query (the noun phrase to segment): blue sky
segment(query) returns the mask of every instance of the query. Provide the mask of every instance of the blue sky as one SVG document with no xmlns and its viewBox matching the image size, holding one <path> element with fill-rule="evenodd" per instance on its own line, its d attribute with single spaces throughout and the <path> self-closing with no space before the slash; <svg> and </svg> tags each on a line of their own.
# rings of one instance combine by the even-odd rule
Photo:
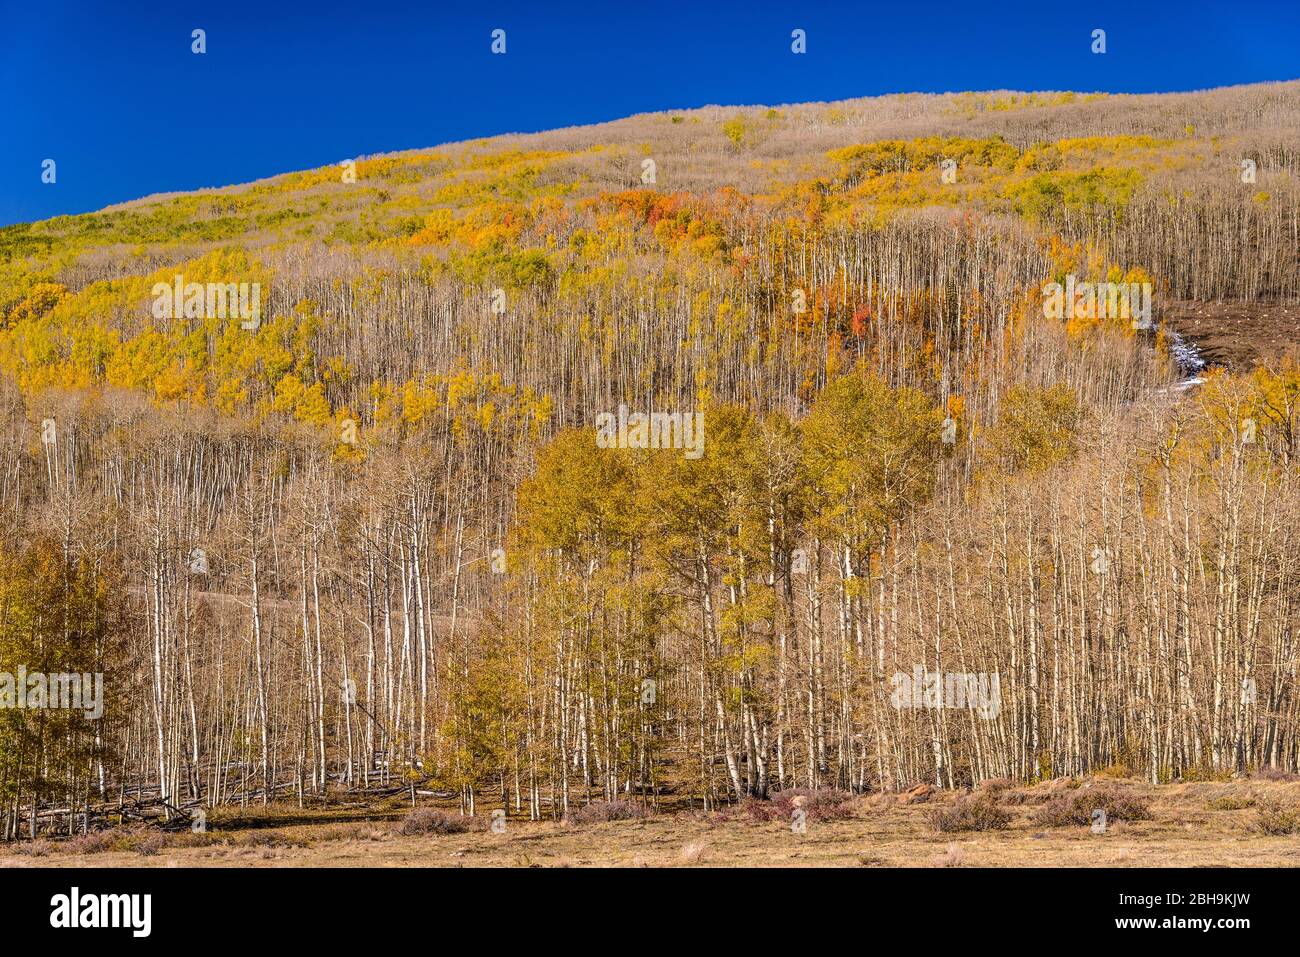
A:
<svg viewBox="0 0 1300 957">
<path fill-rule="evenodd" d="M 1183 90 L 1300 77 L 1300 0 L 1255 0 L 1251 2 L 1089 3 L 800 2 L 682 3 L 664 0 L 589 3 L 473 3 L 449 10 L 435 0 L 304 4 L 234 0 L 158 4 L 0 0 L 0 79 L 5 105 L 0 130 L 0 225 L 90 210 L 152 193 L 225 185 L 364 155 L 514 131 L 530 131 L 602 121 L 640 112 L 718 104 L 779 104 L 900 92 L 1004 89 L 1139 92 Z M 1098 57 L 1089 50 L 1092 29 L 1106 29 L 1108 53 Z M 790 32 L 797 27 L 807 32 L 807 54 L 790 53 Z M 507 30 L 504 57 L 489 51 L 494 27 Z M 57 183 L 41 183 L 41 163 L 49 157 L 57 162 Z M 207 53 L 191 53 L 191 30 L 207 30 Z"/>
</svg>

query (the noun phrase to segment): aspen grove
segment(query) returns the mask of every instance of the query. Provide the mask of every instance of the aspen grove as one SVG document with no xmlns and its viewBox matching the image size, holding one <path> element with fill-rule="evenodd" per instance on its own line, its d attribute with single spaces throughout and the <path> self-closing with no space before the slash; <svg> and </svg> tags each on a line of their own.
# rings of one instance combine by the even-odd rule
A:
<svg viewBox="0 0 1300 957">
<path fill-rule="evenodd" d="M 1269 767 L 1300 772 L 1300 364 L 1285 349 L 1251 367 L 1197 369 L 1162 318 L 1172 302 L 1300 303 L 1300 82 L 1167 95 L 994 94 L 914 95 L 775 108 L 713 108 L 357 160 L 351 179 L 336 166 L 0 230 L 0 669 L 103 674 L 104 714 L 0 707 L 0 808 L 7 839 L 34 834 L 39 813 L 67 831 L 89 807 L 150 794 L 173 808 L 315 800 L 331 793 L 401 787 L 454 794 L 467 814 L 500 807 L 538 820 L 597 799 L 709 807 L 790 787 L 883 791 L 1084 774 L 1115 766 L 1156 782 Z M 1068 280 L 1153 287 L 1151 329 L 1105 311 L 1045 317 L 1043 287 Z M 700 425 L 700 453 L 598 440 L 597 420 L 622 408 Z M 188 282 L 257 289 L 261 312 L 156 310 L 153 288 Z M 913 675 L 996 676 L 997 706 L 896 688 Z"/>
</svg>

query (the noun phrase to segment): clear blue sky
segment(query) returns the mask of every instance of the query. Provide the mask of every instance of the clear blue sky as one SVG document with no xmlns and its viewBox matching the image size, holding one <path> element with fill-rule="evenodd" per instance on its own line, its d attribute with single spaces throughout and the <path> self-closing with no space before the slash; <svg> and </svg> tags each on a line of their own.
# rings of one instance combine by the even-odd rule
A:
<svg viewBox="0 0 1300 957">
<path fill-rule="evenodd" d="M 1300 77 L 1300 0 L 1141 2 L 872 2 L 603 0 L 586 5 L 538 0 L 527 3 L 483 2 L 448 11 L 437 0 L 339 3 L 245 2 L 0 0 L 0 78 L 5 112 L 0 123 L 0 225 L 90 210 L 151 193 L 225 185 L 363 155 L 494 134 L 590 123 L 641 112 L 716 104 L 790 103 L 909 91 L 1006 89 L 1129 92 L 1172 91 Z M 790 31 L 807 30 L 808 54 L 790 53 Z M 490 53 L 490 32 L 507 30 L 507 55 Z M 1107 55 L 1090 53 L 1090 32 L 1107 30 Z M 207 54 L 191 54 L 191 30 L 207 30 Z M 57 161 L 57 183 L 41 184 L 41 162 Z"/>
</svg>

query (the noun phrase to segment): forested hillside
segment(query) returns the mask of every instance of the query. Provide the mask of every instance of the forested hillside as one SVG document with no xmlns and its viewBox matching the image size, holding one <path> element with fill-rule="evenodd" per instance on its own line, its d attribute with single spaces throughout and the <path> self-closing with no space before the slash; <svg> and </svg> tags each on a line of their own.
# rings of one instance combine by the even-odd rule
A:
<svg viewBox="0 0 1300 957">
<path fill-rule="evenodd" d="M 1121 766 L 1154 782 L 1300 764 L 1300 363 L 1291 357 L 1207 370 L 1161 320 L 1174 303 L 1300 304 L 1300 81 L 1185 94 L 966 93 L 644 115 L 596 126 L 446 145 L 0 229 L 0 670 L 103 672 L 104 714 L 0 708 L 0 792 L 6 837 L 28 832 L 33 813 L 155 794 L 175 807 L 312 798 L 334 789 L 407 783 L 540 819 L 597 798 L 709 806 L 794 785 L 873 791 L 1001 777 L 1030 781 Z M 702 415 L 701 454 L 598 441 L 598 417 L 627 411 Z M 1048 283 L 1151 284 L 1153 323 L 1102 310 L 1045 316 Z M 935 707 L 897 696 L 898 674 L 995 676 L 996 707 Z M 260 294 L 252 315 L 190 298 L 192 283 Z"/>
</svg>

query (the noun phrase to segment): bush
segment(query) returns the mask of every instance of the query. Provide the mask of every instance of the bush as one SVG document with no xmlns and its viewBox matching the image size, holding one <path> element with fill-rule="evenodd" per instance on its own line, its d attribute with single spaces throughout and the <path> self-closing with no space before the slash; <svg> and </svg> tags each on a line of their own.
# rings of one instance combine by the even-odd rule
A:
<svg viewBox="0 0 1300 957">
<path fill-rule="evenodd" d="M 1134 776 L 1134 770 L 1125 763 L 1114 763 L 1105 767 L 1099 769 L 1094 773 L 1098 777 L 1116 779 L 1129 778 Z"/>
<path fill-rule="evenodd" d="M 311 842 L 309 838 L 292 836 L 278 830 L 264 829 L 258 829 L 231 835 L 227 840 L 233 846 L 244 848 L 303 847 L 309 846 Z"/>
<path fill-rule="evenodd" d="M 1279 836 L 1300 833 L 1300 817 L 1293 808 L 1285 807 L 1275 802 L 1259 806 L 1256 828 L 1262 833 L 1271 836 Z"/>
<path fill-rule="evenodd" d="M 1233 772 L 1229 770 L 1216 770 L 1210 767 L 1202 766 L 1194 766 L 1181 769 L 1181 783 L 1197 783 L 1204 782 L 1225 783 L 1233 780 Z"/>
<path fill-rule="evenodd" d="M 795 808 L 800 806 L 805 812 L 807 820 L 820 821 L 845 819 L 853 816 L 853 795 L 847 792 L 831 789 L 791 788 L 771 793 L 767 800 L 748 798 L 742 803 L 742 809 L 751 819 L 764 822 L 776 820 L 791 822 Z"/>
<path fill-rule="evenodd" d="M 470 829 L 470 821 L 465 816 L 431 808 L 417 808 L 409 813 L 400 824 L 399 831 L 402 835 L 443 834 L 464 833 Z"/>
<path fill-rule="evenodd" d="M 74 855 L 92 855 L 116 852 L 134 852 L 151 857 L 166 848 L 204 846 L 215 842 L 207 833 L 166 832 L 143 823 L 91 831 L 51 843 L 59 852 Z"/>
<path fill-rule="evenodd" d="M 57 848 L 55 842 L 43 838 L 39 838 L 31 841 L 16 844 L 13 848 L 13 853 L 23 856 L 38 857 L 45 857 L 55 852 Z"/>
<path fill-rule="evenodd" d="M 161 833 L 154 833 L 146 834 L 135 846 L 135 851 L 142 856 L 154 856 L 168 846 L 167 836 Z"/>
<path fill-rule="evenodd" d="M 89 855 L 109 852 L 122 849 L 124 844 L 123 835 L 115 834 L 109 830 L 93 831 L 70 838 L 64 843 L 64 850 L 69 854 Z"/>
<path fill-rule="evenodd" d="M 391 832 L 366 823 L 335 826 L 319 832 L 314 835 L 314 841 L 321 842 L 354 841 L 381 842 L 391 838 Z"/>
<path fill-rule="evenodd" d="M 1250 797 L 1242 797 L 1227 795 L 1210 800 L 1207 805 L 1210 810 L 1218 810 L 1229 811 L 1245 809 L 1255 806 L 1255 799 Z"/>
<path fill-rule="evenodd" d="M 571 808 L 565 815 L 565 822 L 572 824 L 581 825 L 623 820 L 633 820 L 642 819 L 649 816 L 649 810 L 641 804 L 631 801 L 618 800 L 612 801 L 595 801 L 581 807 Z"/>
<path fill-rule="evenodd" d="M 1285 782 L 1291 782 L 1300 781 L 1300 775 L 1285 771 L 1274 767 L 1266 766 L 1258 768 L 1253 772 L 1252 777 L 1261 780 Z"/>
<path fill-rule="evenodd" d="M 1105 811 L 1107 822 L 1125 820 L 1130 821 L 1151 819 L 1148 803 L 1137 795 L 1107 787 L 1098 787 L 1058 796 L 1045 803 L 1036 813 L 1035 820 L 1042 825 L 1051 826 L 1091 825 L 1093 812 L 1098 809 Z"/>
<path fill-rule="evenodd" d="M 959 798 L 952 806 L 935 808 L 929 814 L 931 826 L 939 832 L 981 831 L 1006 829 L 1012 818 L 1012 814 L 998 806 L 991 792 L 979 795 Z"/>
</svg>

